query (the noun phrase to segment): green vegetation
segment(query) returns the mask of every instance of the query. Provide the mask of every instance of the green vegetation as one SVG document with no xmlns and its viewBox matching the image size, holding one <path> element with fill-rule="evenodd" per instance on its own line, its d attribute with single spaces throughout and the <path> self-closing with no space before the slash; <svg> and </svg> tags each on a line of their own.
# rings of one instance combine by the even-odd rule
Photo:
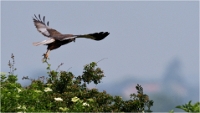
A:
<svg viewBox="0 0 200 113">
<path fill-rule="evenodd" d="M 153 100 L 150 100 L 148 95 L 144 94 L 142 86 L 138 84 L 136 87 L 137 93 L 130 94 L 130 99 L 125 101 L 119 96 L 112 96 L 105 91 L 101 92 L 94 88 L 90 89 L 87 88 L 87 85 L 92 83 L 97 84 L 101 83 L 101 81 L 104 76 L 103 71 L 98 67 L 96 62 L 93 62 L 84 66 L 83 73 L 82 75 L 78 76 L 73 75 L 73 73 L 68 71 L 57 71 L 63 63 L 61 63 L 56 70 L 52 70 L 50 65 L 47 60 L 43 60 L 47 65 L 47 73 L 50 77 L 46 78 L 44 76 L 40 77 L 36 80 L 35 79 L 31 79 L 27 76 L 21 79 L 32 81 L 30 85 L 23 88 L 20 83 L 17 83 L 18 78 L 14 73 L 16 69 L 14 66 L 15 62 L 14 59 L 14 55 L 11 55 L 12 61 L 11 63 L 10 60 L 8 64 L 11 71 L 7 74 L 5 73 L 1 73 L 1 86 L 0 84 L 1 92 L 1 111 L 4 112 L 151 112 L 151 108 L 153 105 Z M 198 102 L 195 104 L 191 104 L 191 100 L 189 103 L 181 106 L 176 107 L 188 112 L 198 112 L 200 107 L 200 103 Z M 173 113 L 173 110 L 169 112 Z"/>
<path fill-rule="evenodd" d="M 176 106 L 176 108 L 182 109 L 183 111 L 191 113 L 199 113 L 200 111 L 200 102 L 196 102 L 195 104 L 191 104 L 192 101 L 189 101 L 187 104 L 183 105 Z M 174 113 L 174 111 L 172 110 L 168 113 Z"/>
<path fill-rule="evenodd" d="M 72 72 L 64 71 L 57 71 L 62 64 L 58 66 L 57 70 L 52 70 L 49 63 L 45 59 L 44 61 L 47 65 L 47 73 L 49 76 L 48 78 L 42 77 L 38 78 L 37 80 L 31 79 L 27 76 L 22 78 L 25 80 L 31 80 L 31 84 L 26 87 L 22 87 L 20 83 L 17 83 L 18 78 L 14 73 L 15 70 L 14 65 L 14 56 L 12 55 L 11 57 L 13 61 L 12 64 L 9 60 L 9 64 L 10 71 L 8 75 L 1 73 L 1 112 L 40 112 L 44 111 L 49 112 L 60 112 L 64 111 L 71 112 L 120 112 L 151 112 L 150 108 L 153 106 L 153 101 L 149 99 L 148 95 L 143 93 L 143 88 L 139 85 L 136 86 L 137 94 L 130 94 L 130 100 L 125 101 L 119 96 L 112 96 L 105 91 L 101 92 L 94 88 L 92 89 L 88 89 L 87 86 L 89 83 L 99 84 L 104 76 L 103 71 L 98 67 L 96 62 L 93 62 L 84 66 L 83 73 L 81 76 L 75 76 Z"/>
<path fill-rule="evenodd" d="M 183 110 L 187 112 L 200 112 L 200 102 L 196 102 L 195 104 L 191 104 L 192 101 L 189 101 L 187 104 L 179 106 L 177 106 L 175 107 Z"/>
</svg>

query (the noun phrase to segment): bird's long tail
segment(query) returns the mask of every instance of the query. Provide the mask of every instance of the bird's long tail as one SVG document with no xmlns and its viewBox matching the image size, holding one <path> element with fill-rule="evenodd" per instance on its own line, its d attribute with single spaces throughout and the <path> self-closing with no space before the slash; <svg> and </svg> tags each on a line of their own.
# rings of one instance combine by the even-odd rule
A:
<svg viewBox="0 0 200 113">
<path fill-rule="evenodd" d="M 98 41 L 103 39 L 109 35 L 111 33 L 105 32 L 97 32 L 95 33 L 88 34 L 82 35 L 76 35 L 77 37 L 75 38 L 86 38 L 96 40 Z"/>
<path fill-rule="evenodd" d="M 55 41 L 55 39 L 49 38 L 51 39 L 44 40 L 40 42 L 34 42 L 33 44 L 34 46 L 43 45 L 51 43 Z"/>
</svg>

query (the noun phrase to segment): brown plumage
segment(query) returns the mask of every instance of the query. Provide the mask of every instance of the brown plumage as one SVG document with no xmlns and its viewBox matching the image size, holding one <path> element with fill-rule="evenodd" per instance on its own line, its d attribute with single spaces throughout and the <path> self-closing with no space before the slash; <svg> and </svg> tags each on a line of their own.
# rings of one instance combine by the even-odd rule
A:
<svg viewBox="0 0 200 113">
<path fill-rule="evenodd" d="M 63 45 L 67 44 L 73 41 L 75 42 L 75 39 L 78 38 L 85 38 L 94 40 L 98 41 L 103 39 L 109 35 L 109 33 L 107 32 L 98 32 L 89 34 L 79 35 L 67 34 L 63 34 L 61 33 L 56 30 L 49 27 L 49 22 L 45 23 L 45 15 L 42 20 L 39 14 L 38 17 L 35 15 L 34 14 L 35 18 L 33 18 L 33 21 L 35 26 L 40 33 L 49 38 L 49 39 L 39 42 L 35 42 L 32 44 L 36 46 L 41 45 L 47 45 L 47 51 L 45 55 L 44 53 L 44 58 L 48 58 L 48 57 L 50 51 L 58 48 Z"/>
</svg>

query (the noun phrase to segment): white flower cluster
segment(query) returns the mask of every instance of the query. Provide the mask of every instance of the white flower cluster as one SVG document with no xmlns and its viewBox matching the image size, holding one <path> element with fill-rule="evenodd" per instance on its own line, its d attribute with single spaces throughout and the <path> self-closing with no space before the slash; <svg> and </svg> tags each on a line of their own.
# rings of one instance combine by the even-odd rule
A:
<svg viewBox="0 0 200 113">
<path fill-rule="evenodd" d="M 80 100 L 78 97 L 75 97 L 71 99 L 72 102 L 76 102 Z"/>
<path fill-rule="evenodd" d="M 63 99 L 59 97 L 58 98 L 54 98 L 55 101 L 63 101 Z"/>
<path fill-rule="evenodd" d="M 83 106 L 89 106 L 89 104 L 85 102 L 84 104 L 83 102 Z"/>
<path fill-rule="evenodd" d="M 53 90 L 52 89 L 48 87 L 44 89 L 45 92 L 49 92 Z"/>
</svg>

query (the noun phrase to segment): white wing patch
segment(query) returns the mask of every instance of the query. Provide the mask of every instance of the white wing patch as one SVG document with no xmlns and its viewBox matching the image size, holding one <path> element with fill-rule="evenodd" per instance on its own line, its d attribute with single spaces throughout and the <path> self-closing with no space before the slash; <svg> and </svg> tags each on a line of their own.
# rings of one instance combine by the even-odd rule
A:
<svg viewBox="0 0 200 113">
<path fill-rule="evenodd" d="M 41 32 L 41 33 L 46 35 L 49 36 L 50 34 L 47 30 L 46 28 L 38 28 L 38 31 Z"/>
<path fill-rule="evenodd" d="M 40 42 L 34 42 L 33 44 L 34 46 L 43 45 L 51 43 L 55 41 L 55 39 L 51 38 L 50 39 L 44 40 Z"/>
<path fill-rule="evenodd" d="M 50 28 L 45 25 L 39 22 L 35 22 L 35 25 L 38 31 L 44 35 L 46 36 L 50 36 L 50 34 L 47 29 Z"/>
</svg>

